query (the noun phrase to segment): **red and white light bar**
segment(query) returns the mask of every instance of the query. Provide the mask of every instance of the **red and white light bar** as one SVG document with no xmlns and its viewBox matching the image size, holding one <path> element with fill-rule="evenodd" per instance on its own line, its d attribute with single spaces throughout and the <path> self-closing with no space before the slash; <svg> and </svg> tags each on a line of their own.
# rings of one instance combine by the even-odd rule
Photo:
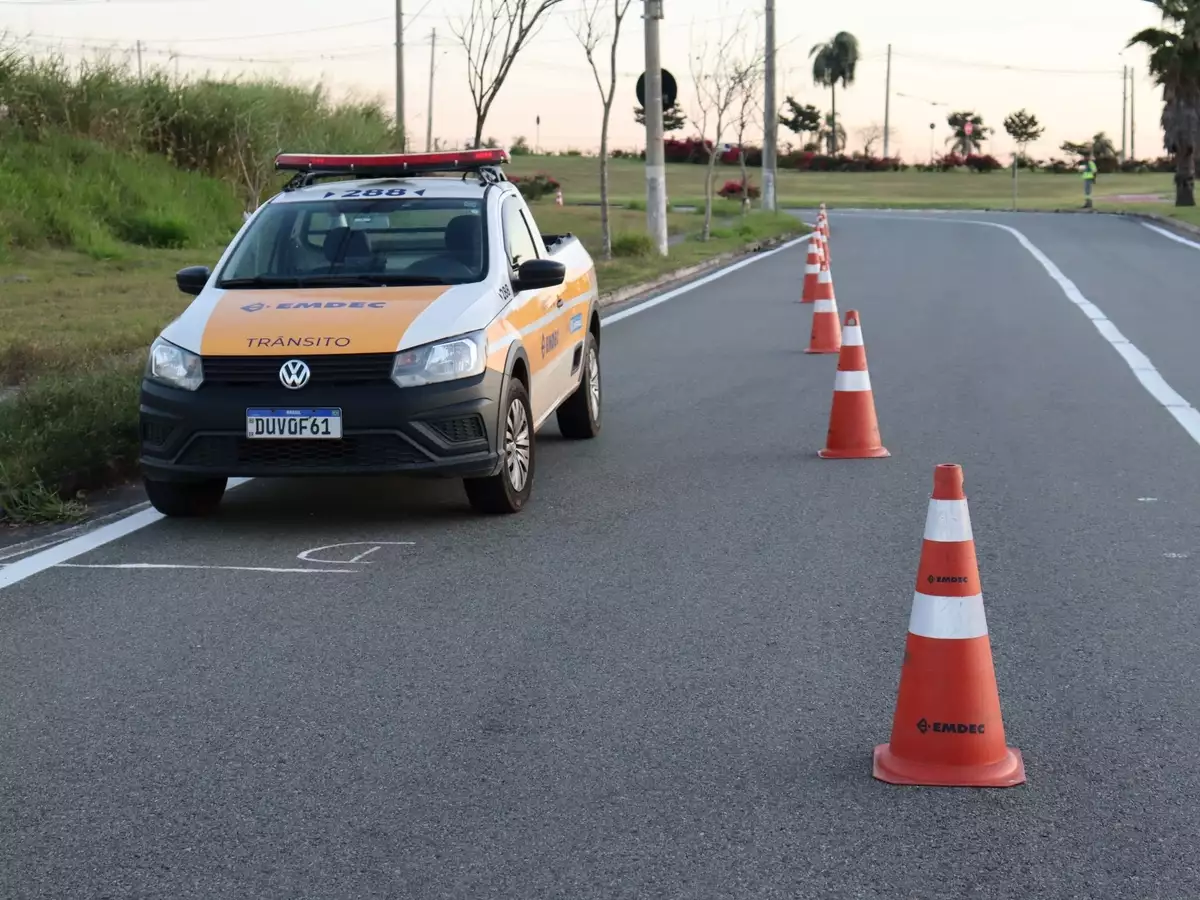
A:
<svg viewBox="0 0 1200 900">
<path fill-rule="evenodd" d="M 373 173 L 383 175 L 408 174 L 416 172 L 459 171 L 504 164 L 510 161 L 508 151 L 497 148 L 446 152 L 391 154 L 337 155 L 302 153 L 286 153 L 277 155 L 275 163 L 276 170 L 307 172 L 336 172 Z"/>
</svg>

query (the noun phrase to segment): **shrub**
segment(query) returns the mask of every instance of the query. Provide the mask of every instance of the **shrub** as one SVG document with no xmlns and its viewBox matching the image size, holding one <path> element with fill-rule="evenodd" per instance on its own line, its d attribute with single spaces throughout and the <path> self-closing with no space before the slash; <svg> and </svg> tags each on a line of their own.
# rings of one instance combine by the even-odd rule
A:
<svg viewBox="0 0 1200 900">
<path fill-rule="evenodd" d="M 520 192 L 527 202 L 532 202 L 554 193 L 560 189 L 560 182 L 542 173 L 526 177 L 508 175 L 509 181 L 515 184 Z"/>
<path fill-rule="evenodd" d="M 628 233 L 615 236 L 612 241 L 612 249 L 614 257 L 622 258 L 649 257 L 654 251 L 654 243 L 650 236 L 644 233 Z"/>
<path fill-rule="evenodd" d="M 46 376 L 30 383 L 23 391 L 0 406 L 0 519 L 25 520 L 60 517 L 63 508 L 54 508 L 54 500 L 111 481 L 114 475 L 131 472 L 138 455 L 138 393 L 142 362 L 101 367 L 69 376 Z"/>
<path fill-rule="evenodd" d="M 741 182 L 736 180 L 731 180 L 726 182 L 722 188 L 718 191 L 718 195 L 726 199 L 743 199 L 743 187 Z M 746 193 L 750 199 L 757 199 L 761 193 L 760 189 L 748 183 L 746 187 Z"/>
<path fill-rule="evenodd" d="M 899 171 L 902 167 L 900 160 L 894 157 L 886 158 L 869 157 L 859 154 L 850 155 L 840 154 L 832 156 L 805 150 L 789 152 L 779 158 L 780 168 L 792 168 L 804 171 L 855 172 Z"/>
</svg>

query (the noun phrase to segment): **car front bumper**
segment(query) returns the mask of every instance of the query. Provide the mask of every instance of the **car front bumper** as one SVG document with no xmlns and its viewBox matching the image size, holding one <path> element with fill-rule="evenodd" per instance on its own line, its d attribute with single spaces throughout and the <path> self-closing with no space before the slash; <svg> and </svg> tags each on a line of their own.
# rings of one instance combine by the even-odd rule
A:
<svg viewBox="0 0 1200 900">
<path fill-rule="evenodd" d="M 505 375 L 487 368 L 481 376 L 438 384 L 401 389 L 389 381 L 349 386 L 315 385 L 294 392 L 281 386 L 206 384 L 191 392 L 143 379 L 140 404 L 141 468 L 146 477 L 158 480 L 188 480 L 217 477 L 255 477 L 405 473 L 452 477 L 480 477 L 499 471 L 499 409 Z M 245 437 L 248 408 L 341 408 L 343 427 L 342 439 L 252 439 Z"/>
</svg>

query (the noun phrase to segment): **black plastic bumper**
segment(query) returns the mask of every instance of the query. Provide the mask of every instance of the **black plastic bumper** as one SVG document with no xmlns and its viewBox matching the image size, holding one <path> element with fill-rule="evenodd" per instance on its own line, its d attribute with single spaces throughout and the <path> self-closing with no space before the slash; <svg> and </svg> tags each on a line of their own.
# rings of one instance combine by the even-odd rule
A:
<svg viewBox="0 0 1200 900">
<path fill-rule="evenodd" d="M 481 376 L 442 384 L 400 389 L 389 381 L 340 387 L 315 385 L 295 391 L 278 386 L 206 384 L 194 392 L 169 387 L 144 379 L 140 401 L 141 465 L 145 476 L 159 480 L 187 480 L 212 477 L 256 477 L 406 473 L 453 477 L 474 477 L 494 474 L 499 468 L 499 408 L 504 376 L 488 368 Z M 341 408 L 343 424 L 343 439 L 250 439 L 246 437 L 246 410 L 256 408 Z"/>
</svg>

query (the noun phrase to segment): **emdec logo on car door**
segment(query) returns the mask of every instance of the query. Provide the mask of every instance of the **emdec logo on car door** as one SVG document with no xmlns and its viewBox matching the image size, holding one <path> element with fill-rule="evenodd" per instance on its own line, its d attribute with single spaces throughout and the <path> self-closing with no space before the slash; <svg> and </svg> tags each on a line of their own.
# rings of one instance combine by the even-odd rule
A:
<svg viewBox="0 0 1200 900">
<path fill-rule="evenodd" d="M 559 331 L 556 329 L 549 334 L 543 334 L 541 338 L 541 354 L 542 358 L 556 349 L 559 343 Z"/>
</svg>

